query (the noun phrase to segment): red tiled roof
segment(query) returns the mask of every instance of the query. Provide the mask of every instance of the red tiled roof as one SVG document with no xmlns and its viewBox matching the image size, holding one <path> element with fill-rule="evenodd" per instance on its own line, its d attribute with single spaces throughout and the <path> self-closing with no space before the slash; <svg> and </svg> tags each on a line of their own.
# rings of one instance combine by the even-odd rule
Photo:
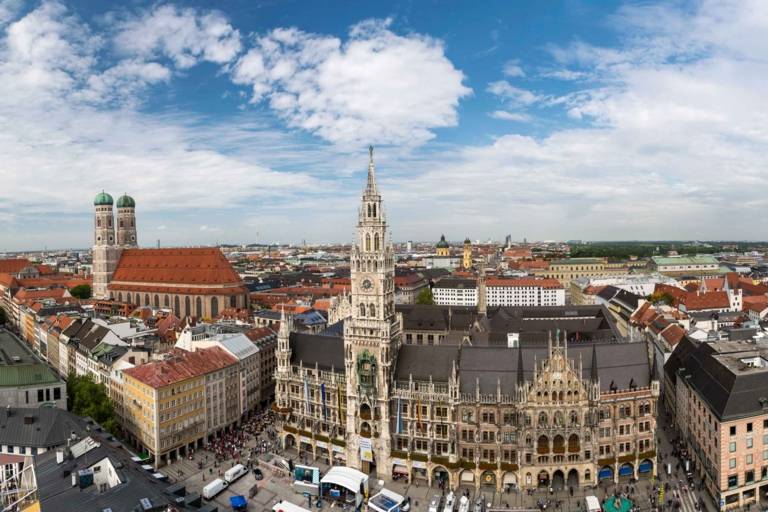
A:
<svg viewBox="0 0 768 512">
<path fill-rule="evenodd" d="M 64 286 L 71 289 L 72 288 L 79 285 L 92 285 L 92 279 L 79 277 L 68 275 L 57 274 L 55 275 L 49 275 L 38 278 L 34 278 L 18 279 L 19 286 L 27 288 L 49 287 L 56 285 Z"/>
<path fill-rule="evenodd" d="M 276 334 L 274 330 L 268 327 L 262 327 L 258 328 L 254 328 L 244 332 L 245 336 L 247 336 L 251 341 L 256 342 L 266 337 L 274 336 Z"/>
<path fill-rule="evenodd" d="M 11 274 L 7 273 L 0 273 L 0 285 L 1 285 L 7 288 L 15 288 L 19 287 L 19 283 Z"/>
<path fill-rule="evenodd" d="M 249 310 L 245 309 L 230 308 L 226 308 L 221 311 L 217 318 L 214 320 L 230 319 L 235 320 L 239 320 L 248 323 L 251 321 L 250 314 Z"/>
<path fill-rule="evenodd" d="M 532 253 L 531 249 L 521 248 L 509 248 L 504 253 L 504 257 L 509 258 L 518 258 L 529 259 L 533 257 L 533 253 Z"/>
<path fill-rule="evenodd" d="M 40 265 L 35 265 L 40 275 L 48 275 L 57 273 L 56 269 L 48 265 L 44 264 L 38 264 Z"/>
<path fill-rule="evenodd" d="M 689 292 L 680 301 L 680 303 L 685 305 L 686 310 L 690 311 L 693 310 L 727 309 L 730 307 L 730 303 L 727 292 L 723 291 L 718 291 L 716 292 L 707 292 L 703 293 Z"/>
<path fill-rule="evenodd" d="M 513 264 L 512 267 L 524 270 L 537 269 L 549 269 L 549 262 L 545 260 L 537 259 L 539 260 L 527 261 L 520 261 Z"/>
<path fill-rule="evenodd" d="M 14 298 L 19 301 L 52 298 L 62 298 L 69 292 L 64 288 L 49 288 L 51 289 L 38 290 L 22 289 L 17 292 Z"/>
<path fill-rule="evenodd" d="M 676 346 L 685 335 L 685 330 L 677 324 L 673 324 L 663 331 L 662 331 L 661 335 L 672 347 Z"/>
<path fill-rule="evenodd" d="M 314 302 L 312 307 L 315 309 L 319 310 L 326 311 L 330 308 L 330 299 L 319 299 Z"/>
<path fill-rule="evenodd" d="M 21 271 L 25 268 L 30 266 L 31 264 L 29 260 L 24 258 L 19 258 L 17 259 L 0 259 L 0 273 L 6 273 L 15 274 Z"/>
<path fill-rule="evenodd" d="M 242 286 L 242 280 L 220 250 L 215 248 L 170 248 L 168 249 L 125 249 L 122 253 L 112 278 L 112 283 L 158 283 L 194 287 L 202 285 L 229 285 Z"/>
<path fill-rule="evenodd" d="M 563 285 L 556 279 L 542 279 L 528 278 L 510 279 L 492 278 L 486 280 L 486 287 L 528 287 L 553 288 L 563 288 Z"/>
<path fill-rule="evenodd" d="M 158 388 L 216 371 L 231 365 L 237 364 L 238 360 L 219 347 L 213 347 L 205 349 L 201 349 L 194 352 L 187 352 L 180 350 L 174 351 L 170 359 L 162 361 L 150 362 L 124 371 L 125 374 L 153 388 Z"/>
</svg>

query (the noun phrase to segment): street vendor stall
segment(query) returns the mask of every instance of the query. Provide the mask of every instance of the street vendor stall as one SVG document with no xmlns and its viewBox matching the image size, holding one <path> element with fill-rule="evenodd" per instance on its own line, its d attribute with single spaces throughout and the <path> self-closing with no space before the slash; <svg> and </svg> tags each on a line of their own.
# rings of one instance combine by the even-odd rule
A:
<svg viewBox="0 0 768 512">
<path fill-rule="evenodd" d="M 368 476 L 361 472 L 347 467 L 337 466 L 330 469 L 321 480 L 321 496 L 326 499 L 352 505 L 358 509 L 368 494 Z"/>
</svg>

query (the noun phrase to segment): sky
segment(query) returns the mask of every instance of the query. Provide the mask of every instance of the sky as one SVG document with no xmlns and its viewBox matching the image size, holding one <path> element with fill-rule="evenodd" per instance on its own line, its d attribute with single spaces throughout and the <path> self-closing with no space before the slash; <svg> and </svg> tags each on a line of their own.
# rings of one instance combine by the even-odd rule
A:
<svg viewBox="0 0 768 512">
<path fill-rule="evenodd" d="M 768 239 L 768 186 L 768 2 L 761 0 L 654 2 L 561 1 L 545 2 L 486 1 L 346 2 L 225 0 L 176 2 L 77 0 L 0 0 L 0 251 L 89 246 L 92 242 L 93 198 L 99 191 L 130 195 L 136 200 L 139 243 L 144 246 L 271 242 L 350 242 L 371 144 L 374 148 L 378 178 L 394 240 L 480 239 L 517 240 Z"/>
</svg>

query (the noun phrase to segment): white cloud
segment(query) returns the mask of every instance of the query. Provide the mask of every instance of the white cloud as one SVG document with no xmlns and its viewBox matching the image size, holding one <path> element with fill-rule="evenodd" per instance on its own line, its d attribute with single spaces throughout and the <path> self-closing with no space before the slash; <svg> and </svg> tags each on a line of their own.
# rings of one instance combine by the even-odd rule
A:
<svg viewBox="0 0 768 512">
<path fill-rule="evenodd" d="M 123 20 L 116 24 L 115 47 L 123 53 L 145 59 L 153 59 L 163 56 L 169 58 L 180 68 L 188 68 L 203 60 L 223 65 L 235 58 L 240 51 L 241 44 L 239 31 L 233 28 L 222 14 L 214 11 L 203 13 L 190 8 L 181 8 L 171 5 L 160 5 L 138 16 Z"/>
<path fill-rule="evenodd" d="M 16 18 L 17 14 L 21 9 L 23 5 L 23 0 L 0 0 L 0 27 Z"/>
<path fill-rule="evenodd" d="M 503 110 L 498 110 L 490 113 L 489 116 L 495 119 L 510 121 L 523 122 L 530 120 L 530 116 L 522 113 L 505 111 Z"/>
<path fill-rule="evenodd" d="M 516 106 L 529 106 L 542 100 L 542 96 L 536 94 L 531 91 L 513 86 L 509 82 L 501 80 L 490 83 L 487 90 L 491 93 L 499 97 L 507 103 Z"/>
<path fill-rule="evenodd" d="M 447 59 L 441 42 L 421 34 L 397 35 L 389 29 L 389 20 L 367 20 L 350 28 L 349 39 L 344 42 L 334 37 L 310 34 L 291 28 L 279 28 L 257 38 L 254 46 L 236 64 L 233 74 L 234 83 L 252 86 L 252 102 L 267 99 L 271 108 L 291 126 L 307 130 L 333 143 L 343 145 L 358 145 L 370 142 L 419 145 L 434 137 L 433 128 L 455 126 L 458 121 L 457 108 L 459 100 L 472 92 L 463 85 L 464 75 Z"/>
<path fill-rule="evenodd" d="M 165 225 L 167 215 L 182 212 L 185 216 L 218 209 L 234 209 L 257 199 L 268 204 L 276 198 L 287 200 L 298 194 L 311 194 L 318 180 L 301 172 L 276 172 L 258 162 L 258 158 L 241 159 L 235 154 L 218 152 L 214 144 L 198 143 L 213 127 L 190 115 L 152 115 L 135 108 L 145 85 L 168 81 L 170 71 L 162 65 L 130 58 L 114 63 L 99 60 L 105 41 L 58 2 L 46 2 L 0 32 L 0 155 L 0 218 L 11 226 L 0 231 L 0 247 L 16 246 L 32 239 L 36 246 L 86 244 L 89 238 L 92 195 L 103 188 L 117 195 L 125 191 L 134 195 L 142 218 L 148 218 L 147 226 Z M 16 223 L 49 215 L 52 221 L 36 234 L 28 233 Z M 181 229 L 176 243 L 192 242 Z M 65 226 L 60 223 L 70 218 L 83 219 Z M 269 129 L 250 129 L 254 137 Z"/>
<path fill-rule="evenodd" d="M 513 60 L 505 63 L 503 70 L 504 75 L 511 77 L 522 77 L 527 76 L 517 60 Z"/>
<path fill-rule="evenodd" d="M 579 121 L 578 128 L 557 128 L 545 136 L 504 135 L 487 146 L 462 148 L 409 182 L 407 193 L 397 199 L 403 204 L 428 196 L 453 207 L 441 226 L 485 236 L 510 232 L 517 238 L 657 239 L 662 238 L 767 239 L 766 227 L 743 220 L 768 208 L 764 187 L 768 158 L 764 150 L 768 141 L 768 106 L 764 92 L 768 74 L 768 4 L 761 2 L 704 2 L 687 11 L 655 6 L 625 8 L 616 17 L 617 29 L 628 36 L 617 48 L 600 48 L 581 42 L 551 50 L 557 62 L 590 77 L 590 82 L 562 97 L 546 97 L 516 88 L 501 80 L 488 88 L 508 104 L 526 106 L 541 101 L 543 105 L 562 108 Z M 472 180 L 472 198 L 483 197 L 483 202 L 467 200 L 466 180 Z M 520 211 L 531 213 L 521 223 Z M 393 225 L 405 220 L 393 217 Z"/>
</svg>

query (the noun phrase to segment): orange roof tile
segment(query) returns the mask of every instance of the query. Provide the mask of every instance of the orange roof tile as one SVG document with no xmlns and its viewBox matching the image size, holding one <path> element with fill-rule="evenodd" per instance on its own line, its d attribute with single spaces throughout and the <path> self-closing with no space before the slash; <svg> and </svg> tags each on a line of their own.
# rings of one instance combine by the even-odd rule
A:
<svg viewBox="0 0 768 512">
<path fill-rule="evenodd" d="M 112 278 L 112 283 L 158 283 L 194 287 L 202 285 L 227 285 L 242 286 L 242 280 L 220 250 L 215 248 L 173 248 L 171 249 L 126 249 L 122 253 Z"/>
<path fill-rule="evenodd" d="M 175 350 L 171 358 L 163 361 L 150 362 L 124 371 L 125 374 L 153 388 L 158 388 L 216 371 L 234 364 L 237 364 L 238 360 L 219 347 L 213 347 L 205 349 L 201 349 L 194 352 L 188 352 L 180 350 Z"/>
<path fill-rule="evenodd" d="M 673 347 L 677 345 L 685 335 L 685 330 L 677 324 L 673 324 L 663 331 L 662 330 L 661 336 Z"/>
<path fill-rule="evenodd" d="M 18 281 L 11 274 L 7 273 L 0 273 L 0 285 L 1 285 L 7 288 L 15 288 L 19 286 Z"/>
<path fill-rule="evenodd" d="M 30 266 L 31 264 L 29 260 L 24 258 L 19 258 L 17 259 L 0 259 L 0 273 L 6 273 L 15 274 L 21 271 L 25 268 Z"/>
</svg>

